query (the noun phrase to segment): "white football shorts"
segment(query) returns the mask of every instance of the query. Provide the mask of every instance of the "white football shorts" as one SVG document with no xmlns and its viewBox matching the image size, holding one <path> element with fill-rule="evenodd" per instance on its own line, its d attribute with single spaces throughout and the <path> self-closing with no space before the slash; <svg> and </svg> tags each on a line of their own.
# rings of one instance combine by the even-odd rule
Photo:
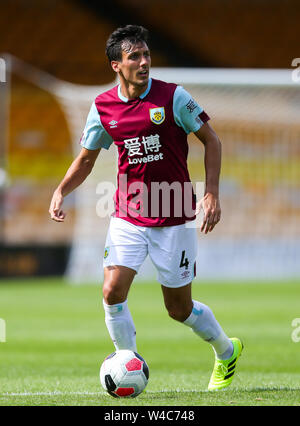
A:
<svg viewBox="0 0 300 426">
<path fill-rule="evenodd" d="M 158 274 L 157 278 L 159 283 L 167 287 L 176 288 L 189 284 L 194 278 L 196 274 L 197 236 L 196 229 L 186 227 L 185 224 L 173 226 L 161 227 L 145 227 L 137 226 L 123 219 L 112 217 L 110 223 L 105 245 L 103 265 L 104 267 L 120 265 L 125 266 L 134 270 L 138 273 L 139 269 L 149 253 L 150 258 L 157 270 Z"/>
</svg>

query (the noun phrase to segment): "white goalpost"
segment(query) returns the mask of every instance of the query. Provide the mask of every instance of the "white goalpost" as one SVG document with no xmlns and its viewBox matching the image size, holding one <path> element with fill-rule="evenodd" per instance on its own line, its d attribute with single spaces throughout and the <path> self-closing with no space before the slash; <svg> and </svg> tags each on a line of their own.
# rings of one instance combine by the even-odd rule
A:
<svg viewBox="0 0 300 426">
<path fill-rule="evenodd" d="M 291 70 L 207 69 L 170 69 L 152 68 L 151 77 L 183 85 L 211 117 L 211 124 L 221 139 L 223 152 L 223 161 L 220 190 L 222 219 L 212 233 L 205 236 L 199 233 L 199 253 L 197 261 L 197 271 L 199 279 L 266 279 L 299 277 L 300 233 L 300 84 L 293 82 Z M 77 189 L 75 196 L 76 214 L 72 244 L 66 276 L 73 283 L 99 282 L 102 278 L 102 260 L 109 217 L 100 218 L 96 211 L 96 205 L 100 195 L 96 193 L 97 184 L 104 181 L 116 184 L 117 150 L 112 146 L 108 151 L 102 150 L 93 171 L 84 184 Z M 6 63 L 12 73 L 20 74 L 24 78 L 52 94 L 58 101 L 65 115 L 72 138 L 74 156 L 80 148 L 79 142 L 91 104 L 97 95 L 114 86 L 116 81 L 104 86 L 83 86 L 61 81 L 12 57 L 6 57 Z M 189 165 L 192 182 L 199 182 L 204 180 L 203 147 L 193 136 L 189 136 L 190 144 Z M 148 260 L 139 273 L 139 280 L 155 278 L 156 273 Z"/>
</svg>

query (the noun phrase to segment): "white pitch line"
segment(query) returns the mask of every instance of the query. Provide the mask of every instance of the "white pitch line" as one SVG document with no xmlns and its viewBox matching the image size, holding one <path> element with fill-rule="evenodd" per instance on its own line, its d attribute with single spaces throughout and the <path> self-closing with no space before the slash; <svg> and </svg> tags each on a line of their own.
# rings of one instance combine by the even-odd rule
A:
<svg viewBox="0 0 300 426">
<path fill-rule="evenodd" d="M 30 392 L 18 393 L 8 393 L 0 394 L 1 397 L 5 397 L 24 396 L 57 396 L 86 395 L 90 396 L 101 395 L 106 395 L 106 392 L 65 392 L 55 391 L 53 392 L 38 392 L 34 393 Z"/>
<path fill-rule="evenodd" d="M 0 394 L 0 397 L 17 397 L 26 396 L 24 397 L 33 396 L 31 397 L 40 396 L 95 396 L 105 396 L 109 395 L 105 391 L 101 392 L 88 392 L 90 391 L 82 392 L 67 392 L 55 391 L 53 392 L 34 392 L 12 393 L 8 393 Z M 171 390 L 163 389 L 159 391 L 147 391 L 144 393 L 150 395 L 148 394 L 168 393 L 172 392 L 173 393 L 187 393 L 200 392 L 202 391 L 192 390 Z"/>
</svg>

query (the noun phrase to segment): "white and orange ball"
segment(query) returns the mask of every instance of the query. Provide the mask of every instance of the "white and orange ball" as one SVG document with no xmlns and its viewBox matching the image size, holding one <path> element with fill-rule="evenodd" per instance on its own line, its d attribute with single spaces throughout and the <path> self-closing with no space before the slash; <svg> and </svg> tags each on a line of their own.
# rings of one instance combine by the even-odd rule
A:
<svg viewBox="0 0 300 426">
<path fill-rule="evenodd" d="M 130 350 L 119 350 L 106 357 L 100 368 L 100 381 L 104 389 L 112 396 L 117 398 L 120 397 L 129 397 L 133 398 L 139 395 L 145 388 L 148 382 L 149 376 L 149 369 L 145 360 L 137 353 Z"/>
</svg>

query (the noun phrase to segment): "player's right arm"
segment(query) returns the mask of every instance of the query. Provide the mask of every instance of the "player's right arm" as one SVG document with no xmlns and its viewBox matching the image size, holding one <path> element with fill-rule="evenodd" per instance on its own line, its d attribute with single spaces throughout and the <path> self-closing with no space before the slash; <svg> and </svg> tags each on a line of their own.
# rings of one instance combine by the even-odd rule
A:
<svg viewBox="0 0 300 426">
<path fill-rule="evenodd" d="M 58 222 L 63 222 L 67 214 L 61 209 L 63 203 L 64 197 L 70 193 L 80 185 L 87 177 L 91 172 L 101 149 L 91 150 L 85 149 L 87 148 L 82 148 L 79 154 L 75 159 L 69 168 L 65 176 L 59 185 L 54 192 L 50 205 L 49 212 L 52 219 Z"/>
<path fill-rule="evenodd" d="M 58 222 L 63 222 L 65 218 L 66 214 L 61 208 L 65 196 L 71 192 L 81 184 L 85 180 L 92 170 L 101 148 L 108 149 L 113 141 L 102 125 L 98 111 L 94 101 L 88 115 L 86 124 L 80 143 L 82 148 L 79 154 L 69 168 L 64 178 L 55 191 L 52 198 L 49 210 L 50 215 L 52 219 Z"/>
</svg>

